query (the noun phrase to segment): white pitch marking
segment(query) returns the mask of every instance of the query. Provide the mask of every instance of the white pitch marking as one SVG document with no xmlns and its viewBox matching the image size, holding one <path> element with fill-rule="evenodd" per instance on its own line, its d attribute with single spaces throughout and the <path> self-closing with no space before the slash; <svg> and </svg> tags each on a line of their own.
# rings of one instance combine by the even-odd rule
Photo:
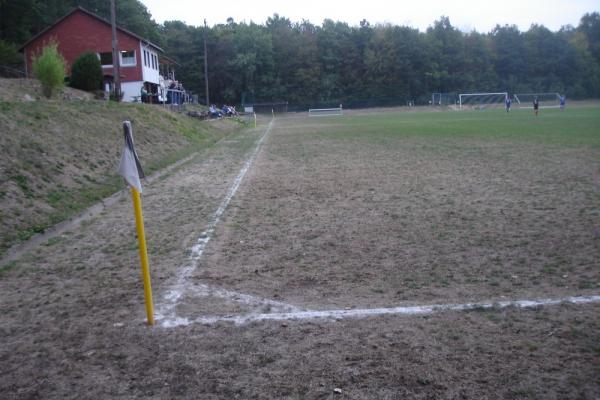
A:
<svg viewBox="0 0 600 400">
<path fill-rule="evenodd" d="M 187 286 L 187 290 L 193 291 L 195 295 L 205 297 L 212 296 L 226 299 L 258 308 L 268 308 L 274 312 L 279 312 L 283 313 L 288 312 L 300 312 L 304 310 L 289 304 L 277 301 L 236 292 L 221 288 L 204 284 L 197 284 Z"/>
<path fill-rule="evenodd" d="M 198 285 L 194 290 L 188 279 L 197 267 L 201 257 L 214 232 L 216 226 L 239 187 L 259 151 L 264 140 L 271 131 L 274 120 L 271 120 L 266 130 L 257 143 L 256 147 L 238 174 L 229 190 L 212 217 L 209 223 L 190 250 L 190 254 L 186 265 L 180 270 L 175 283 L 163 296 L 164 302 L 156 313 L 156 320 L 162 320 L 162 324 L 170 324 L 176 321 L 184 321 L 188 319 L 176 317 L 175 308 L 178 302 L 187 291 L 193 290 L 228 299 L 255 306 L 262 306 L 267 305 L 279 310 L 299 311 L 299 309 L 290 305 L 221 289 L 211 288 L 206 285 Z"/>
<path fill-rule="evenodd" d="M 167 328 L 190 325 L 195 323 L 211 325 L 220 322 L 231 322 L 237 325 L 244 324 L 251 322 L 273 320 L 277 321 L 284 320 L 342 319 L 347 318 L 362 318 L 383 315 L 416 315 L 431 314 L 446 311 L 461 311 L 477 309 L 504 308 L 512 306 L 523 308 L 527 308 L 568 303 L 580 304 L 600 302 L 600 294 L 590 296 L 579 296 L 554 299 L 520 300 L 511 301 L 451 304 L 420 305 L 414 306 L 365 309 L 305 311 L 251 314 L 236 316 L 206 316 L 193 319 L 185 318 L 180 318 L 164 321 L 161 325 Z"/>
</svg>

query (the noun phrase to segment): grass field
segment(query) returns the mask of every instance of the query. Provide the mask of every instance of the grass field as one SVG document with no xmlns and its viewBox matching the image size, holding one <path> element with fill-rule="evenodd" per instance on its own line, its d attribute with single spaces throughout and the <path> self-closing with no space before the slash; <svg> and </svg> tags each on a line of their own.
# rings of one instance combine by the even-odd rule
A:
<svg viewBox="0 0 600 400">
<path fill-rule="evenodd" d="M 539 307 L 473 307 L 466 311 L 440 310 L 421 315 L 370 315 L 361 311 L 396 307 L 501 302 L 600 295 L 600 107 L 580 107 L 563 110 L 542 110 L 537 118 L 529 111 L 430 112 L 391 110 L 350 111 L 342 117 L 310 118 L 301 114 L 283 115 L 228 138 L 159 181 L 145 187 L 144 206 L 158 323 L 153 329 L 145 326 L 131 207 L 125 200 L 80 228 L 59 237 L 21 259 L 0 277 L 1 308 L 0 390 L 11 398 L 142 398 L 263 399 L 595 399 L 600 397 L 600 303 L 558 304 Z M 326 313 L 337 309 L 337 319 Z"/>
</svg>

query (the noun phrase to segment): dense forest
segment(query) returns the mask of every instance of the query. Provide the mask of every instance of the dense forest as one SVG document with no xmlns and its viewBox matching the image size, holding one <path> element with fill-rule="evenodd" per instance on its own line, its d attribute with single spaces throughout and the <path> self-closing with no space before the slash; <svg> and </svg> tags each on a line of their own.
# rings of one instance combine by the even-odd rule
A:
<svg viewBox="0 0 600 400">
<path fill-rule="evenodd" d="M 533 25 L 524 33 L 515 26 L 496 26 L 490 33 L 463 32 L 452 26 L 449 18 L 441 17 L 424 32 L 405 26 L 373 25 L 363 20 L 358 27 L 327 19 L 318 26 L 308 21 L 295 22 L 275 14 L 263 24 L 239 23 L 231 19 L 207 29 L 187 25 L 179 21 L 168 21 L 161 25 L 156 23 L 144 5 L 136 0 L 117 0 L 117 23 L 163 47 L 167 55 L 179 63 L 178 77 L 186 87 L 197 93 L 204 93 L 203 34 L 207 36 L 209 85 L 212 102 L 221 103 L 284 101 L 296 106 L 338 104 L 357 106 L 404 104 L 409 100 L 425 104 L 434 92 L 498 91 L 521 92 L 561 92 L 572 98 L 600 97 L 600 12 L 585 14 L 577 27 L 566 26 L 554 33 L 542 25 Z M 104 17 L 109 18 L 109 0 L 0 0 L 0 65 L 20 63 L 16 49 L 31 37 L 76 6 L 81 6 Z"/>
</svg>

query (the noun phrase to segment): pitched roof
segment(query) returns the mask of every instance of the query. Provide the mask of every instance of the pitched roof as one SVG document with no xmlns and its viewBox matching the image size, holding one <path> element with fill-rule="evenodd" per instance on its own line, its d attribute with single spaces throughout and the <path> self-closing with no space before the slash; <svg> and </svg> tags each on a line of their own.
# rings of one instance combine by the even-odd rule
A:
<svg viewBox="0 0 600 400">
<path fill-rule="evenodd" d="M 80 6 L 75 8 L 66 14 L 51 25 L 46 28 L 34 36 L 19 48 L 19 52 L 23 51 L 25 47 L 48 31 L 74 13 L 80 11 L 102 22 L 111 26 L 111 23 L 107 20 L 101 17 L 96 14 L 89 11 Z M 118 26 L 117 27 L 118 30 L 126 34 L 134 37 L 146 44 L 153 47 L 159 51 L 164 53 L 164 50 L 158 46 L 154 44 L 148 40 L 132 32 Z"/>
</svg>

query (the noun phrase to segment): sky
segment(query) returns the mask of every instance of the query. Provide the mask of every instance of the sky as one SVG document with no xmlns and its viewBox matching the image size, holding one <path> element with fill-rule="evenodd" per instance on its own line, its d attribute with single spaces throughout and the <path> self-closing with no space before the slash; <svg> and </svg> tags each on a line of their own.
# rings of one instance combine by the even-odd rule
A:
<svg viewBox="0 0 600 400">
<path fill-rule="evenodd" d="M 207 2 L 196 0 L 141 0 L 158 23 L 162 23 L 166 20 L 179 20 L 194 26 L 202 25 L 205 17 L 209 26 L 225 23 L 230 16 L 237 22 L 253 22 L 262 24 L 275 13 L 299 23 L 303 18 L 319 26 L 325 18 L 346 22 L 351 25 L 358 25 L 361 20 L 365 19 L 373 25 L 379 23 L 387 23 L 414 27 L 423 31 L 441 16 L 448 16 L 452 25 L 464 31 L 476 30 L 480 32 L 489 32 L 498 24 L 517 25 L 521 31 L 528 30 L 532 23 L 541 24 L 554 31 L 558 30 L 565 25 L 577 26 L 581 17 L 587 12 L 600 11 L 600 1 L 593 0 L 439 0 L 384 1 L 380 0 L 297 0 L 293 1 L 279 0 L 231 0 Z"/>
</svg>

